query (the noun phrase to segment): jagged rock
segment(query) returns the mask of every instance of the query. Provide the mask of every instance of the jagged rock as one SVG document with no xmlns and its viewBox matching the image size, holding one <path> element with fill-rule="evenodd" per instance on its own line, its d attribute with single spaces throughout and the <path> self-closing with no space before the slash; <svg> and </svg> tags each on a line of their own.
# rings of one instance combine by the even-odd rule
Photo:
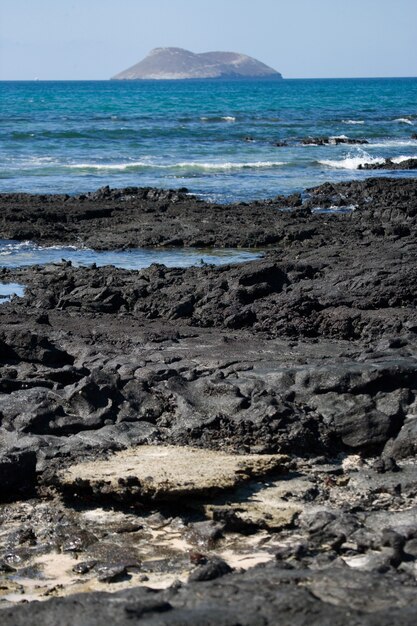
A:
<svg viewBox="0 0 417 626">
<path fill-rule="evenodd" d="M 385 159 L 383 162 L 359 164 L 357 169 L 364 170 L 378 170 L 382 169 L 393 170 L 412 170 L 417 169 L 417 158 L 410 158 L 408 159 L 404 159 L 400 161 L 397 161 L 389 159 Z"/>
</svg>

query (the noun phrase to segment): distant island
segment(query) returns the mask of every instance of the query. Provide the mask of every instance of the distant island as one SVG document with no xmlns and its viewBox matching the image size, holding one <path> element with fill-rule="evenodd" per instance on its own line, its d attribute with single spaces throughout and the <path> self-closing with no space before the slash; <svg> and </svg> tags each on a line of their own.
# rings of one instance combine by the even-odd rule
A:
<svg viewBox="0 0 417 626">
<path fill-rule="evenodd" d="M 282 75 L 274 69 L 252 57 L 243 54 L 232 52 L 209 52 L 197 54 L 181 48 L 174 47 L 154 48 L 143 60 L 114 76 L 111 80 L 167 80 L 256 78 L 282 79 Z"/>
</svg>

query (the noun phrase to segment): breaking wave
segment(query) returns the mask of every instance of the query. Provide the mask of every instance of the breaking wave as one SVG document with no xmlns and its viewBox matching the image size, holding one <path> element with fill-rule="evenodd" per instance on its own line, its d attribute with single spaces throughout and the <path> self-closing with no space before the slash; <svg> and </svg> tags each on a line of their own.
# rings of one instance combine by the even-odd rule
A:
<svg viewBox="0 0 417 626">
<path fill-rule="evenodd" d="M 406 118 L 398 118 L 392 121 L 399 123 L 404 123 L 409 125 L 413 125 L 413 123 L 410 119 Z"/>
<path fill-rule="evenodd" d="M 353 156 L 349 154 L 346 158 L 339 160 L 321 160 L 317 162 L 323 165 L 333 168 L 340 169 L 356 170 L 360 165 L 371 164 L 381 164 L 385 162 L 385 158 L 379 157 L 373 157 L 365 152 L 361 154 Z"/>
<path fill-rule="evenodd" d="M 237 117 L 233 116 L 203 116 L 199 118 L 201 121 L 206 122 L 216 123 L 221 122 L 235 122 Z"/>
<path fill-rule="evenodd" d="M 140 161 L 130 162 L 114 164 L 80 163 L 67 166 L 72 169 L 89 170 L 116 170 L 120 171 L 142 169 L 156 169 L 171 170 L 184 169 L 216 171 L 223 171 L 241 169 L 264 168 L 272 168 L 281 166 L 287 163 L 280 161 L 233 162 L 209 162 L 187 161 L 164 165 L 160 164 L 153 164 L 149 162 Z"/>
<path fill-rule="evenodd" d="M 411 146 L 415 147 L 417 145 L 417 141 L 412 139 L 408 140 L 392 139 L 388 139 L 384 140 L 372 142 L 369 145 L 373 148 L 377 147 L 384 148 L 406 147 Z"/>
<path fill-rule="evenodd" d="M 398 164 L 399 163 L 412 159 L 417 159 L 417 155 L 412 155 L 404 156 L 406 155 L 403 155 L 399 156 L 391 158 L 391 161 Z"/>
</svg>

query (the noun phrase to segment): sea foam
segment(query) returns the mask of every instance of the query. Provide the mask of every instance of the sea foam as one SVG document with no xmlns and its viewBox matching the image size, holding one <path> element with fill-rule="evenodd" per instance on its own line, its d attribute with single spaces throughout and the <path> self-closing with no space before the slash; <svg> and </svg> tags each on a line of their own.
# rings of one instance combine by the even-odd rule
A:
<svg viewBox="0 0 417 626">
<path fill-rule="evenodd" d="M 393 121 L 399 123 L 404 123 L 409 125 L 413 125 L 413 123 L 410 119 L 406 118 L 398 118 Z"/>
<path fill-rule="evenodd" d="M 403 155 L 399 156 L 391 158 L 391 161 L 397 164 L 412 159 L 417 159 L 417 155 Z"/>
<path fill-rule="evenodd" d="M 379 148 L 398 147 L 406 147 L 411 146 L 415 147 L 417 145 L 417 141 L 412 139 L 408 140 L 392 139 L 387 139 L 385 140 L 371 142 L 370 145 L 372 148 L 381 147 Z"/>
<path fill-rule="evenodd" d="M 346 158 L 339 160 L 321 160 L 317 162 L 323 165 L 333 168 L 340 169 L 356 170 L 360 165 L 371 164 L 383 164 L 385 161 L 385 159 L 380 157 L 373 157 L 365 152 L 361 154 L 353 156 L 349 154 Z"/>
<path fill-rule="evenodd" d="M 201 116 L 199 121 L 216 123 L 221 122 L 235 122 L 237 117 L 233 116 L 210 116 L 212 117 L 206 116 Z"/>
<path fill-rule="evenodd" d="M 72 169 L 93 170 L 115 170 L 123 171 L 131 169 L 158 169 L 169 170 L 184 169 L 221 171 L 226 170 L 262 168 L 272 168 L 286 165 L 286 163 L 281 161 L 266 161 L 244 162 L 209 162 L 187 161 L 170 164 L 156 164 L 140 161 L 128 162 L 116 164 L 108 164 L 86 163 L 72 164 L 67 167 Z"/>
</svg>

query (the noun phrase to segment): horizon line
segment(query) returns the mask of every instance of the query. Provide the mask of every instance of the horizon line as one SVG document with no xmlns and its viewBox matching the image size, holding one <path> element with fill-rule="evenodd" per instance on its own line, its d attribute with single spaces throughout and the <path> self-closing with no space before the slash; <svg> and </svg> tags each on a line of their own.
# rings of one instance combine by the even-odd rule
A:
<svg viewBox="0 0 417 626">
<path fill-rule="evenodd" d="M 206 78 L 164 79 L 125 79 L 103 78 L 66 78 L 62 79 L 58 78 L 17 78 L 13 79 L 9 78 L 0 78 L 0 82 L 101 82 L 124 83 L 138 83 L 142 82 L 163 83 L 210 82 L 221 83 L 229 80 L 238 81 L 261 81 L 279 83 L 282 81 L 303 80 L 357 80 L 364 79 L 369 80 L 388 79 L 392 80 L 401 79 L 416 79 L 417 75 L 406 75 L 402 76 L 327 76 L 305 77 L 302 76 L 285 78 L 284 76 L 278 80 L 272 80 L 267 77 L 238 77 L 230 79 Z"/>
</svg>

